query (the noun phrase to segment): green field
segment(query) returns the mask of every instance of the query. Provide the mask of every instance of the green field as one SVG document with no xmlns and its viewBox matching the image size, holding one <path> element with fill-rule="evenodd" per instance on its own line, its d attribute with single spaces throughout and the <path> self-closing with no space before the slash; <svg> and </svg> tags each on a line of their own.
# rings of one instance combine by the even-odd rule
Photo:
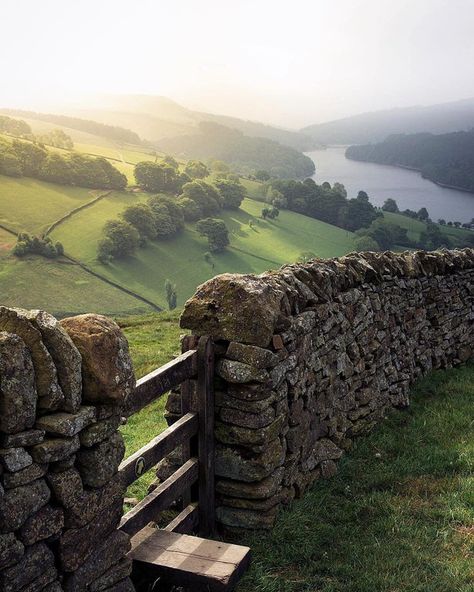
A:
<svg viewBox="0 0 474 592">
<path fill-rule="evenodd" d="M 76 265 L 55 260 L 49 260 L 39 256 L 29 256 L 21 259 L 8 254 L 7 247 L 11 247 L 15 242 L 2 235 L 0 230 L 0 282 L 1 304 L 6 306 L 44 309 L 59 317 L 88 312 L 94 312 L 106 314 L 139 313 L 150 309 L 147 305 L 96 278 Z"/>
<path fill-rule="evenodd" d="M 282 211 L 278 219 L 273 221 L 265 221 L 259 218 L 263 204 L 248 199 L 244 201 L 240 210 L 223 212 L 221 216 L 229 229 L 231 245 L 225 252 L 214 256 L 212 264 L 205 261 L 204 255 L 208 250 L 207 242 L 189 225 L 181 235 L 171 240 L 149 243 L 147 247 L 138 251 L 136 256 L 107 265 L 100 264 L 96 259 L 97 245 L 105 221 L 115 217 L 126 205 L 147 199 L 143 194 L 114 193 L 93 206 L 82 211 L 53 231 L 52 238 L 63 243 L 68 254 L 92 267 L 96 271 L 158 304 L 164 306 L 165 302 L 163 287 L 165 280 L 169 279 L 177 285 L 179 306 L 194 293 L 196 286 L 217 274 L 226 272 L 259 273 L 294 261 L 304 252 L 311 252 L 320 257 L 341 256 L 353 249 L 353 234 L 327 224 L 289 211 Z"/>
<path fill-rule="evenodd" d="M 383 212 L 384 218 L 389 222 L 400 226 L 408 230 L 408 236 L 411 240 L 418 241 L 422 232 L 426 231 L 426 224 L 418 220 L 399 214 L 387 212 Z M 441 225 L 437 225 L 441 232 L 449 237 L 452 242 L 453 247 L 461 246 L 465 243 L 461 241 L 473 236 L 474 232 L 466 229 L 452 227 Z"/>
<path fill-rule="evenodd" d="M 65 186 L 49 183 L 26 177 L 16 178 L 0 175 L 0 224 L 17 232 L 25 231 L 36 234 L 44 232 L 48 226 L 71 210 L 93 199 L 100 192 L 83 188 Z"/>
</svg>

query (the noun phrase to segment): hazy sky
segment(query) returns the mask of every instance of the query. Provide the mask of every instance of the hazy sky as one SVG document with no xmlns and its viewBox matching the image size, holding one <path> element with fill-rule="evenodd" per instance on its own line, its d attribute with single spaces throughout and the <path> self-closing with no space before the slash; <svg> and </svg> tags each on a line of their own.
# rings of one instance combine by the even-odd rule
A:
<svg viewBox="0 0 474 592">
<path fill-rule="evenodd" d="M 190 107 L 271 122 L 288 126 L 298 126 L 374 109 L 423 103 L 427 104 L 474 96 L 474 0 L 83 0 L 1 0 L 0 63 L 0 106 L 32 106 L 48 98 L 56 100 L 84 93 L 104 92 L 156 94 L 168 96 Z"/>
</svg>

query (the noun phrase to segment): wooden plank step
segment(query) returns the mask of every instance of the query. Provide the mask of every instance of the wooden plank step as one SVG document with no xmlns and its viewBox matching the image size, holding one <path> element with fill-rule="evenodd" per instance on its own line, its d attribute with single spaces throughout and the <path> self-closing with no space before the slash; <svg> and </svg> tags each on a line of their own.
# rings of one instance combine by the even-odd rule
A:
<svg viewBox="0 0 474 592">
<path fill-rule="evenodd" d="M 148 573 L 164 577 L 168 582 L 183 586 L 194 584 L 206 585 L 210 591 L 220 592 L 232 590 L 239 581 L 250 562 L 250 548 L 162 530 L 146 526 L 131 539 L 133 549 L 128 553 L 134 562 L 134 569 L 142 567 Z"/>
</svg>

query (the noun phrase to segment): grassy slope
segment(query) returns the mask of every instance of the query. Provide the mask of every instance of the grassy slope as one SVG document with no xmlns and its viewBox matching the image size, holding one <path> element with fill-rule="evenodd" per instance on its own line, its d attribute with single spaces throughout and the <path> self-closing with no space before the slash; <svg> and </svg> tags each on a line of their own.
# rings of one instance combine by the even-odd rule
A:
<svg viewBox="0 0 474 592">
<path fill-rule="evenodd" d="M 426 224 L 422 222 L 400 214 L 386 212 L 382 212 L 387 221 L 407 229 L 409 238 L 413 240 L 419 240 L 420 234 L 426 230 Z M 447 226 L 437 225 L 443 234 L 446 234 L 451 240 L 454 247 L 459 246 L 462 240 L 473 235 L 472 231 L 464 229 L 459 229 Z"/>
<path fill-rule="evenodd" d="M 52 238 L 63 242 L 67 253 L 89 265 L 104 275 L 159 304 L 164 305 L 163 283 L 167 277 L 177 285 L 179 304 L 183 303 L 194 291 L 197 285 L 217 274 L 226 272 L 257 273 L 296 260 L 302 252 L 310 251 L 322 257 L 343 255 L 353 249 L 353 239 L 350 233 L 318 221 L 292 212 L 282 211 L 279 218 L 274 221 L 264 221 L 259 218 L 262 204 L 251 200 L 245 200 L 240 211 L 224 211 L 221 216 L 225 220 L 230 232 L 231 247 L 223 253 L 213 257 L 214 267 L 205 261 L 204 255 L 208 250 L 207 242 L 190 226 L 176 239 L 151 243 L 144 249 L 139 250 L 134 257 L 105 266 L 96 261 L 97 242 L 100 238 L 101 229 L 106 220 L 115 217 L 128 204 L 147 199 L 143 194 L 114 194 L 78 214 L 54 230 Z M 253 228 L 248 224 L 251 219 Z"/>
<path fill-rule="evenodd" d="M 471 592 L 473 579 L 474 467 L 474 444 L 472 438 L 472 404 L 474 396 L 474 365 L 459 369 L 437 372 L 419 382 L 412 391 L 412 407 L 405 411 L 395 411 L 370 436 L 361 438 L 340 463 L 338 476 L 328 481 L 319 481 L 301 498 L 280 513 L 276 527 L 272 532 L 239 538 L 239 543 L 251 545 L 253 553 L 252 568 L 239 588 L 241 592 Z M 119 320 L 130 342 L 132 356 L 138 377 L 170 359 L 179 351 L 177 314 L 161 313 Z M 164 399 L 131 419 L 122 429 L 130 455 L 165 427 L 162 416 Z M 129 495 L 143 496 L 153 475 L 149 474 L 129 491 Z"/>
<path fill-rule="evenodd" d="M 41 233 L 53 222 L 71 210 L 93 199 L 99 192 L 93 191 L 83 188 L 64 186 L 48 183 L 25 177 L 20 179 L 0 175 L 0 223 L 15 231 L 25 231 L 37 234 Z"/>
<path fill-rule="evenodd" d="M 355 449 L 340 462 L 338 475 L 330 480 L 317 482 L 307 494 L 281 513 L 275 529 L 263 537 L 257 535 L 240 538 L 239 542 L 251 545 L 254 557 L 251 571 L 239 588 L 240 592 L 409 592 L 472 592 L 474 577 L 474 449 L 472 415 L 474 392 L 474 365 L 460 369 L 437 372 L 419 382 L 414 389 L 412 407 L 406 411 L 395 411 L 371 436 L 358 440 Z"/>
</svg>

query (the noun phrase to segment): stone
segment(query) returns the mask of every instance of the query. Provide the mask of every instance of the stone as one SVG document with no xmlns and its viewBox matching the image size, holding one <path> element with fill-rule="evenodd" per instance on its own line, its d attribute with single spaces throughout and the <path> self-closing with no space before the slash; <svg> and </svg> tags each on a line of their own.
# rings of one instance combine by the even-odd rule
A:
<svg viewBox="0 0 474 592">
<path fill-rule="evenodd" d="M 91 522 L 82 528 L 64 530 L 60 538 L 58 552 L 62 569 L 67 572 L 71 572 L 77 570 L 96 550 L 90 541 L 100 541 L 109 535 L 118 525 L 122 516 L 122 501 L 106 508 Z"/>
<path fill-rule="evenodd" d="M 67 470 L 75 466 L 76 457 L 75 453 L 63 459 L 58 461 L 51 462 L 49 466 L 49 471 L 54 474 L 55 473 L 59 473 Z"/>
<path fill-rule="evenodd" d="M 29 311 L 26 315 L 32 324 L 40 331 L 43 342 L 51 356 L 57 371 L 58 381 L 62 391 L 64 398 L 60 408 L 68 412 L 73 413 L 77 412 L 81 403 L 82 387 L 81 360 L 81 355 L 69 336 L 55 317 L 43 311 L 37 310 Z"/>
<path fill-rule="evenodd" d="M 216 485 L 216 491 L 220 494 L 241 498 L 258 500 L 265 499 L 272 497 L 279 491 L 284 473 L 284 469 L 282 467 L 273 472 L 269 477 L 257 482 L 248 483 L 230 480 L 218 479 Z"/>
<path fill-rule="evenodd" d="M 88 588 L 91 583 L 99 578 L 117 562 L 117 558 L 123 556 L 130 550 L 131 546 L 129 536 L 122 531 L 116 530 L 100 543 L 95 549 L 93 554 L 75 571 L 71 575 L 67 576 L 64 582 L 64 588 L 65 592 L 82 592 Z"/>
<path fill-rule="evenodd" d="M 29 453 L 23 448 L 9 448 L 5 449 L 0 449 L 0 462 L 4 469 L 11 472 L 16 472 L 21 470 L 27 467 L 32 464 L 33 460 Z"/>
<path fill-rule="evenodd" d="M 71 438 L 56 438 L 46 439 L 41 443 L 34 446 L 30 449 L 31 454 L 34 460 L 39 463 L 43 463 L 59 461 L 65 459 L 76 452 L 80 447 L 78 435 Z"/>
<path fill-rule="evenodd" d="M 304 470 L 312 470 L 321 462 L 329 460 L 338 460 L 344 452 L 330 440 L 326 438 L 322 438 L 316 442 L 313 448 L 304 462 L 303 465 Z"/>
<path fill-rule="evenodd" d="M 193 330 L 200 335 L 207 334 L 216 339 L 222 339 L 265 347 L 271 342 L 280 312 L 280 304 L 284 295 L 283 291 L 276 282 L 272 282 L 269 276 L 259 276 L 232 274 L 222 274 L 199 286 L 194 296 L 186 302 L 180 321 L 180 326 L 185 329 Z"/>
<path fill-rule="evenodd" d="M 93 314 L 86 314 L 61 320 L 61 325 L 69 335 L 82 356 L 83 401 L 95 403 L 116 403 L 121 405 L 134 389 L 135 383 L 133 367 L 129 352 L 128 343 L 122 332 L 116 323 L 104 316 Z"/>
<path fill-rule="evenodd" d="M 130 558 L 124 557 L 116 564 L 103 573 L 100 577 L 89 585 L 90 592 L 99 592 L 112 586 L 119 583 L 130 575 L 132 570 L 132 561 Z"/>
<path fill-rule="evenodd" d="M 85 485 L 92 487 L 100 487 L 110 480 L 117 471 L 125 452 L 125 446 L 121 434 L 117 432 L 108 439 L 89 449 L 82 448 L 78 453 L 77 458 L 77 466 Z"/>
<path fill-rule="evenodd" d="M 239 451 L 226 446 L 220 445 L 216 445 L 216 457 L 215 470 L 216 476 L 247 482 L 261 481 L 273 473 L 275 469 L 283 464 L 284 458 L 284 450 L 278 438 L 269 443 L 265 450 L 260 454 L 255 455 L 249 458 L 242 456 Z"/>
<path fill-rule="evenodd" d="M 464 346 L 459 348 L 458 352 L 458 356 L 461 361 L 461 362 L 465 362 L 469 360 L 473 355 L 473 348 L 472 348 L 468 346 Z"/>
<path fill-rule="evenodd" d="M 17 335 L 21 338 L 27 347 L 31 356 L 34 369 L 34 375 L 37 392 L 39 398 L 38 402 L 38 406 L 43 409 L 47 409 L 56 410 L 64 401 L 64 396 L 58 382 L 57 371 L 51 356 L 43 342 L 41 333 L 31 322 L 28 317 L 28 311 L 0 306 L 0 331 L 5 331 Z"/>
<path fill-rule="evenodd" d="M 216 364 L 216 373 L 225 380 L 232 383 L 263 382 L 267 382 L 269 379 L 269 373 L 265 370 L 256 368 L 241 362 L 223 359 Z"/>
<path fill-rule="evenodd" d="M 249 529 L 269 529 L 273 527 L 278 510 L 276 506 L 265 512 L 243 509 L 238 509 L 221 506 L 216 509 L 216 517 L 219 522 L 225 526 L 235 527 Z"/>
<path fill-rule="evenodd" d="M 63 592 L 63 588 L 59 582 L 59 580 L 48 585 L 44 588 L 43 587 L 42 592 Z"/>
<path fill-rule="evenodd" d="M 266 512 L 283 502 L 283 496 L 279 493 L 271 497 L 263 499 L 252 499 L 222 496 L 218 500 L 218 505 L 223 507 L 256 511 L 261 512 Z"/>
<path fill-rule="evenodd" d="M 245 401 L 259 401 L 274 396 L 274 393 L 267 383 L 251 383 L 245 384 L 229 383 L 227 386 L 227 392 L 228 396 Z"/>
<path fill-rule="evenodd" d="M 13 533 L 8 533 L 6 534 L 0 534 L 0 570 L 4 569 L 20 561 L 24 554 L 24 545 L 17 539 Z"/>
<path fill-rule="evenodd" d="M 99 443 L 108 438 L 117 431 L 120 424 L 120 415 L 116 415 L 97 422 L 81 431 L 79 435 L 81 445 L 89 448 Z"/>
<path fill-rule="evenodd" d="M 325 460 L 327 461 L 322 461 L 320 465 L 321 475 L 324 479 L 327 479 L 333 477 L 337 472 L 337 467 L 336 463 L 332 460 Z"/>
<path fill-rule="evenodd" d="M 255 429 L 263 428 L 271 424 L 275 419 L 275 411 L 273 407 L 267 407 L 261 409 L 259 413 L 250 413 L 243 411 L 245 410 L 230 408 L 223 408 L 220 413 L 220 417 L 223 421 L 235 425 Z"/>
<path fill-rule="evenodd" d="M 281 432 L 285 421 L 284 416 L 280 416 L 273 422 L 269 425 L 263 428 L 255 429 L 246 428 L 238 426 L 226 424 L 218 421 L 215 424 L 215 436 L 218 441 L 228 444 L 233 444 L 249 448 L 260 447 L 276 439 Z"/>
<path fill-rule="evenodd" d="M 84 488 L 79 472 L 74 467 L 59 473 L 49 474 L 47 478 L 50 487 L 56 500 L 63 506 L 65 515 L 65 525 L 69 528 L 76 528 L 84 526 L 90 522 L 107 507 L 121 500 L 125 493 L 125 488 L 119 476 L 115 477 L 102 488 L 89 490 Z"/>
<path fill-rule="evenodd" d="M 3 533 L 15 531 L 23 525 L 27 518 L 38 510 L 48 502 L 50 498 L 50 491 L 43 479 L 39 479 L 29 484 L 11 489 L 5 492 L 0 498 L 0 532 Z"/>
<path fill-rule="evenodd" d="M 39 543 L 28 548 L 19 562 L 12 566 L 0 572 L 0 589 L 3 592 L 17 592 L 22 591 L 36 579 L 49 569 L 54 567 L 54 555 L 44 543 Z"/>
<path fill-rule="evenodd" d="M 34 371 L 31 356 L 25 344 L 19 336 L 0 331 L 0 431 L 11 434 L 31 428 L 34 424 L 36 412 L 37 396 L 34 379 Z"/>
<path fill-rule="evenodd" d="M 27 447 L 32 446 L 39 443 L 43 440 L 45 434 L 44 430 L 32 429 L 21 432 L 14 434 L 0 434 L 0 445 L 5 448 L 22 447 Z"/>
<path fill-rule="evenodd" d="M 246 345 L 236 342 L 231 342 L 228 347 L 225 356 L 228 359 L 242 362 L 259 369 L 263 369 L 274 366 L 280 361 L 277 355 L 271 351 L 257 346 Z"/>
<path fill-rule="evenodd" d="M 46 586 L 54 583 L 58 583 L 57 580 L 58 573 L 55 567 L 50 567 L 42 573 L 32 582 L 28 585 L 22 588 L 21 592 L 43 592 Z"/>
<path fill-rule="evenodd" d="M 95 421 L 96 417 L 95 408 L 92 406 L 85 406 L 79 408 L 76 413 L 71 413 L 61 412 L 49 415 L 45 415 L 39 418 L 36 422 L 36 427 L 43 430 L 49 434 L 68 437 L 74 436 Z"/>
<path fill-rule="evenodd" d="M 30 545 L 53 536 L 59 534 L 64 526 L 64 514 L 62 509 L 49 505 L 45 505 L 33 515 L 28 518 L 20 529 L 18 535 L 19 539 L 26 545 Z"/>
<path fill-rule="evenodd" d="M 43 477 L 46 473 L 48 466 L 47 464 L 40 464 L 34 463 L 15 473 L 5 473 L 3 477 L 3 482 L 6 489 L 10 489 L 24 485 Z"/>
</svg>

